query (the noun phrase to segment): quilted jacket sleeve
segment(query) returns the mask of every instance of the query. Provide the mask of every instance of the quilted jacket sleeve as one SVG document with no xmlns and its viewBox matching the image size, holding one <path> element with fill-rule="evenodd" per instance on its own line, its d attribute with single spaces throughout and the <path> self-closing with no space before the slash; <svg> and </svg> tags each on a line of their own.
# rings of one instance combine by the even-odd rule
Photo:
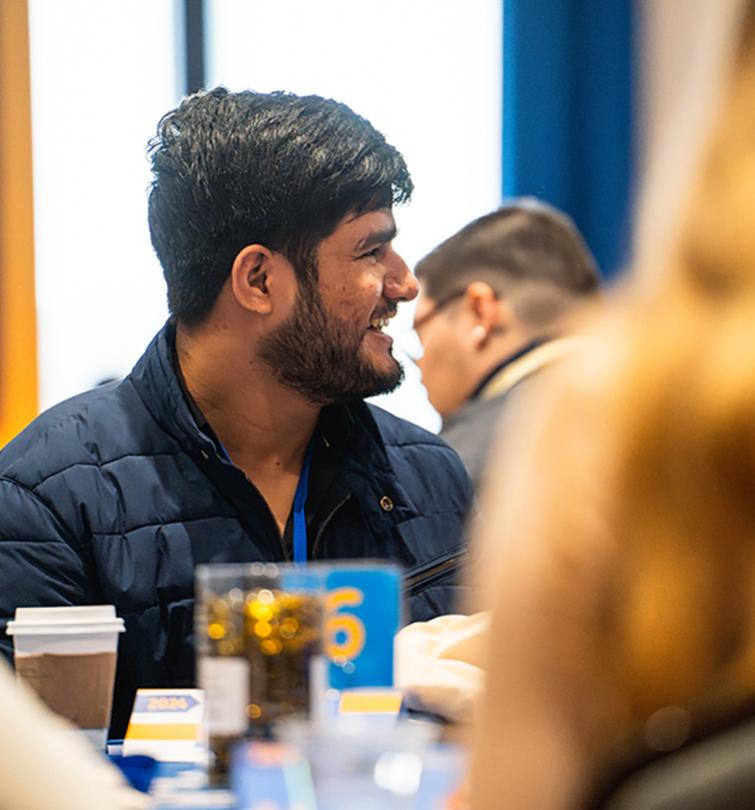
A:
<svg viewBox="0 0 755 810">
<path fill-rule="evenodd" d="M 97 600 L 88 565 L 60 519 L 51 508 L 31 491 L 15 481 L 0 477 L 0 652 L 12 659 L 12 639 L 5 634 L 5 627 L 18 606 L 52 606 L 90 603 Z"/>
</svg>

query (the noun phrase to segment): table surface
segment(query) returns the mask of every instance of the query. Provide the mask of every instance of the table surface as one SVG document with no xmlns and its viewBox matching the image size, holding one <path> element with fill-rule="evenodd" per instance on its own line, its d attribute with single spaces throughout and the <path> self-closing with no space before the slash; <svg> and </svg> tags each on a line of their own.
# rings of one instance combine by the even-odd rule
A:
<svg viewBox="0 0 755 810">
<path fill-rule="evenodd" d="M 318 810 L 317 799 L 323 808 L 355 806 L 339 797 L 334 802 L 315 794 L 312 772 L 317 771 L 320 794 L 350 791 L 360 797 L 359 806 L 366 806 L 363 792 L 370 791 L 376 795 L 375 807 L 396 807 L 428 810 L 445 806 L 445 799 L 453 793 L 461 781 L 465 764 L 465 749 L 460 744 L 432 741 L 441 738 L 437 717 L 406 712 L 399 692 L 383 689 L 340 692 L 328 708 L 325 739 L 318 733 L 309 750 L 318 767 L 310 767 L 300 750 L 311 726 L 295 727 L 289 735 L 289 745 L 271 741 L 249 740 L 240 743 L 233 755 L 231 779 L 236 795 L 228 788 L 212 788 L 207 785 L 206 767 L 197 763 L 159 761 L 150 788 L 155 810 L 180 810 L 186 808 L 225 810 L 292 810 Z M 385 768 L 396 768 L 390 756 L 417 751 L 422 759 L 402 763 L 410 770 L 409 785 L 399 786 L 399 794 L 386 793 L 376 784 L 386 777 Z M 179 750 L 166 741 L 167 745 L 138 752 L 170 758 Z M 108 745 L 108 754 L 123 754 L 122 747 L 116 742 Z M 414 742 L 408 748 L 407 731 Z M 323 752 L 334 754 L 330 760 Z M 427 727 L 436 726 L 437 734 Z"/>
</svg>

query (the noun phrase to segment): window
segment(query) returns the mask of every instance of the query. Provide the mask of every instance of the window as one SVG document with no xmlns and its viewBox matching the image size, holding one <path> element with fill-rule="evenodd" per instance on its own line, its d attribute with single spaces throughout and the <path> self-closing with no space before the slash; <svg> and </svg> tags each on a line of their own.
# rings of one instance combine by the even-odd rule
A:
<svg viewBox="0 0 755 810">
<path fill-rule="evenodd" d="M 35 214 L 35 247 L 40 385 L 40 403 L 43 408 L 93 385 L 103 378 L 127 373 L 166 317 L 165 291 L 160 268 L 149 241 L 146 208 L 149 168 L 144 149 L 160 116 L 178 102 L 172 3 L 149 0 L 94 2 L 90 0 L 29 0 Z"/>
</svg>

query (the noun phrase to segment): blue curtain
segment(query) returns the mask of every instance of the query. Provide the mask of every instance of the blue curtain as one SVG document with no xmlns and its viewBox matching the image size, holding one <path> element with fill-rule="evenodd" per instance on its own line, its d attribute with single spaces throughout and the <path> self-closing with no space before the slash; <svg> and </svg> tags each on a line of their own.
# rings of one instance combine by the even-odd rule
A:
<svg viewBox="0 0 755 810">
<path fill-rule="evenodd" d="M 633 36 L 635 3 L 630 0 L 503 0 L 503 163 L 502 184 L 504 197 L 535 195 L 570 213 L 588 241 L 605 277 L 612 277 L 627 261 L 630 232 L 630 201 L 633 155 Z"/>
</svg>

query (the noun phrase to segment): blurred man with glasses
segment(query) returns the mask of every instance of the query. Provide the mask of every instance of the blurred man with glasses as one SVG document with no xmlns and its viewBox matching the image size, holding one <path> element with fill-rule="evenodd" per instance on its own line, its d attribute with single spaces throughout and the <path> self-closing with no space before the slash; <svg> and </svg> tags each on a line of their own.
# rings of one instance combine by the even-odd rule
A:
<svg viewBox="0 0 755 810">
<path fill-rule="evenodd" d="M 413 325 L 424 350 L 418 362 L 430 402 L 443 418 L 442 437 L 458 451 L 477 486 L 480 482 L 495 428 L 512 391 L 574 349 L 576 338 L 566 336 L 566 325 L 578 306 L 597 292 L 599 277 L 595 261 L 577 229 L 565 215 L 533 199 L 521 199 L 473 221 L 437 247 L 415 267 L 421 291 Z"/>
</svg>

